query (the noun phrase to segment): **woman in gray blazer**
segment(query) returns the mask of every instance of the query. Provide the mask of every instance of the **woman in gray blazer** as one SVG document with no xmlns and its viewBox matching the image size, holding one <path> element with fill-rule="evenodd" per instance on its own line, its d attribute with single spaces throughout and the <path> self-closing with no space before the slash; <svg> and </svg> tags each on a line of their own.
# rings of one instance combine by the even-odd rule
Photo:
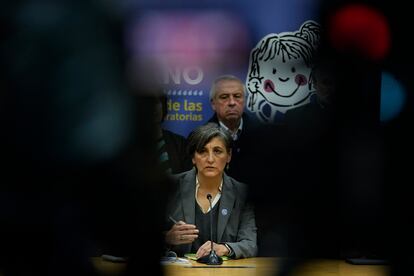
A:
<svg viewBox="0 0 414 276">
<path fill-rule="evenodd" d="M 181 256 L 187 253 L 196 253 L 197 258 L 208 255 L 211 249 L 210 232 L 210 219 L 213 218 L 213 248 L 218 256 L 228 256 L 232 258 L 243 258 L 257 256 L 257 230 L 255 222 L 255 217 L 252 206 L 246 202 L 247 192 L 247 186 L 226 175 L 224 169 L 231 159 L 231 136 L 225 131 L 220 129 L 217 124 L 208 124 L 199 127 L 190 134 L 188 142 L 189 151 L 195 168 L 191 170 L 174 176 L 177 187 L 168 205 L 168 217 L 175 222 L 165 234 L 165 240 L 172 250 Z M 207 194 L 211 194 L 212 208 L 207 198 Z"/>
</svg>

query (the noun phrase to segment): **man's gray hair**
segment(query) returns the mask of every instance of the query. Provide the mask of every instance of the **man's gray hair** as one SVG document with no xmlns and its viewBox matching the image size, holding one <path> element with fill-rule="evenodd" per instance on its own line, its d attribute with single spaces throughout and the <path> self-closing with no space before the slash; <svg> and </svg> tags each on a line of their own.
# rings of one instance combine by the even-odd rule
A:
<svg viewBox="0 0 414 276">
<path fill-rule="evenodd" d="M 212 85 L 210 91 L 209 97 L 210 101 L 215 97 L 216 93 L 216 87 L 219 82 L 224 81 L 235 81 L 240 82 L 240 83 L 243 87 L 243 94 L 244 98 L 246 94 L 245 91 L 245 86 L 242 80 L 239 78 L 233 75 L 231 75 L 227 74 L 229 75 L 224 75 L 220 76 L 214 80 Z"/>
</svg>

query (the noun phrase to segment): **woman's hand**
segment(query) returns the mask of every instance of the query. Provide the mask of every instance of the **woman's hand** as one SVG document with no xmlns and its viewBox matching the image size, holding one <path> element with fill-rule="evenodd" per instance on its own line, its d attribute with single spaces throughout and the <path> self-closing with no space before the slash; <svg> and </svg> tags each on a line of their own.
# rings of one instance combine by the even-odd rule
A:
<svg viewBox="0 0 414 276">
<path fill-rule="evenodd" d="M 192 243 L 194 240 L 198 238 L 198 233 L 199 231 L 194 224 L 187 224 L 182 221 L 180 221 L 175 224 L 174 224 L 170 230 L 166 233 L 165 238 L 166 243 L 170 244 L 171 245 L 176 245 Z"/>
<path fill-rule="evenodd" d="M 201 257 L 209 254 L 211 250 L 211 242 L 209 241 L 207 241 L 199 248 L 196 254 L 196 257 L 199 258 Z M 217 255 L 220 256 L 224 256 L 229 254 L 229 251 L 226 246 L 222 244 L 218 244 L 213 242 L 213 248 Z"/>
</svg>

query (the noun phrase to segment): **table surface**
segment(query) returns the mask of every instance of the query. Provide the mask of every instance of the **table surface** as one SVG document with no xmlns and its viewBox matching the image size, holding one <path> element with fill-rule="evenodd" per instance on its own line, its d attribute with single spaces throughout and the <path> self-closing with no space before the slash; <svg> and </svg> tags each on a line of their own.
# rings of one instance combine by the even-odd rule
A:
<svg viewBox="0 0 414 276">
<path fill-rule="evenodd" d="M 282 259 L 276 258 L 261 257 L 259 258 L 251 258 L 225 261 L 222 266 L 216 267 L 201 264 L 190 260 L 190 265 L 174 264 L 163 265 L 164 275 L 169 276 L 185 276 L 193 275 L 202 276 L 206 275 L 229 276 L 274 276 L 281 266 Z M 346 263 L 344 260 L 336 260 L 317 259 L 310 260 L 295 269 L 291 275 L 320 276 L 331 276 L 335 275 L 358 276 L 362 275 L 367 276 L 384 276 L 389 274 L 389 267 L 384 265 L 354 265 Z M 93 257 L 92 261 L 96 269 L 104 275 L 120 275 L 125 269 L 126 265 L 122 263 L 113 263 L 103 260 L 99 257 Z"/>
</svg>

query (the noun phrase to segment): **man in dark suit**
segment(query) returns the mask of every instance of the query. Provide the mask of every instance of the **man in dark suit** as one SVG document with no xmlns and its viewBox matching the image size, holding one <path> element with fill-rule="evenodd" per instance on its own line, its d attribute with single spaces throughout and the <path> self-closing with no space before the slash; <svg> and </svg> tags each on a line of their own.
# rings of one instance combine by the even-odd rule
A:
<svg viewBox="0 0 414 276">
<path fill-rule="evenodd" d="M 232 160 L 227 169 L 227 173 L 231 176 L 240 181 L 245 182 L 247 176 L 246 173 L 250 170 L 246 170 L 246 166 L 249 163 L 243 162 L 245 149 L 248 145 L 246 137 L 246 131 L 249 131 L 255 127 L 255 121 L 244 112 L 245 104 L 245 87 L 242 81 L 237 77 L 230 75 L 224 75 L 217 78 L 213 83 L 210 93 L 210 98 L 211 106 L 215 113 L 209 120 L 208 123 L 213 122 L 219 124 L 221 128 L 229 131 L 233 139 L 232 154 Z"/>
<path fill-rule="evenodd" d="M 155 116 L 157 147 L 157 153 L 162 171 L 171 174 L 176 174 L 192 169 L 191 159 L 187 152 L 187 143 L 185 137 L 169 130 L 165 129 L 162 125 L 167 114 L 167 97 L 161 92 L 156 98 L 154 118 Z"/>
</svg>

